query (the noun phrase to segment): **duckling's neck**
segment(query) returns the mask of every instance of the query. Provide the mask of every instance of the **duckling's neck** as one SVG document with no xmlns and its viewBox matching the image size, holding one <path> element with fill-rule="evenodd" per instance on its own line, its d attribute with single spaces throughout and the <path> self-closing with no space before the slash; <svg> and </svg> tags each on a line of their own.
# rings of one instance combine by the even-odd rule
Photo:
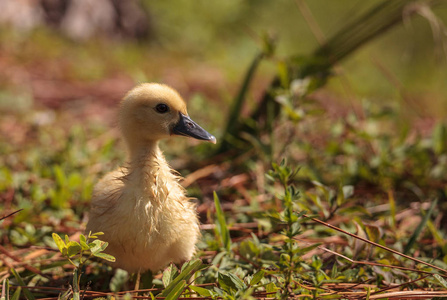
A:
<svg viewBox="0 0 447 300">
<path fill-rule="evenodd" d="M 141 175 L 149 173 L 153 172 L 147 172 L 157 167 L 167 165 L 163 155 L 160 150 L 158 141 L 146 141 L 138 144 L 129 145 L 130 163 L 130 173 L 138 173 Z"/>
<path fill-rule="evenodd" d="M 130 152 L 130 165 L 124 181 L 125 187 L 129 188 L 135 196 L 133 199 L 137 201 L 135 205 L 142 205 L 141 207 L 147 211 L 155 221 L 157 218 L 157 212 L 150 210 L 153 205 L 164 205 L 172 201 L 185 198 L 184 191 L 178 181 L 178 176 L 173 174 L 172 170 L 166 161 L 160 149 L 157 141 L 154 142 L 142 143 L 135 147 L 129 148 Z M 150 201 L 151 205 L 147 206 Z"/>
</svg>

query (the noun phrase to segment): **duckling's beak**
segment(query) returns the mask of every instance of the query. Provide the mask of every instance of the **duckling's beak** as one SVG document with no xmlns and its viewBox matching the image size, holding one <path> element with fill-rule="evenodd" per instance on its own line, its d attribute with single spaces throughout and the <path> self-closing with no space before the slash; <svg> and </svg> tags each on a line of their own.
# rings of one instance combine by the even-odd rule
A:
<svg viewBox="0 0 447 300">
<path fill-rule="evenodd" d="M 173 135 L 174 134 L 192 137 L 199 140 L 203 140 L 208 141 L 216 145 L 216 138 L 205 130 L 192 120 L 189 116 L 179 113 L 180 117 L 179 121 L 176 124 L 172 130 Z"/>
</svg>

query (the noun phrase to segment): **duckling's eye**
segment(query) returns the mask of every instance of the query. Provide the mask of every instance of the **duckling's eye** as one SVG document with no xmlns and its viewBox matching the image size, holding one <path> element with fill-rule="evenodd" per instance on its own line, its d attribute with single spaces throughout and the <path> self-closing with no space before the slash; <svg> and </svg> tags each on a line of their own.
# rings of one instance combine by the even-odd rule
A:
<svg viewBox="0 0 447 300">
<path fill-rule="evenodd" d="M 165 104 L 158 104 L 155 108 L 158 113 L 165 113 L 169 111 L 169 106 Z"/>
</svg>

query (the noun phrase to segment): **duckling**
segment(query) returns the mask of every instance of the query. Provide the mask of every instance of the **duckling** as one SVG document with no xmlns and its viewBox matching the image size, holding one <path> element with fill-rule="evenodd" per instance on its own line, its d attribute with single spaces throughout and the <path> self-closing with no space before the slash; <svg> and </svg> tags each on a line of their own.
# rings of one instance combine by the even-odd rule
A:
<svg viewBox="0 0 447 300">
<path fill-rule="evenodd" d="M 125 168 L 121 168 L 105 175 L 94 188 L 89 219 L 86 229 L 87 232 L 105 232 L 101 239 L 109 243 L 106 251 L 117 259 L 112 265 L 132 273 L 149 271 L 156 272 L 171 262 L 178 263 L 190 260 L 195 251 L 195 246 L 200 234 L 198 218 L 196 214 L 195 206 L 186 195 L 184 188 L 179 183 L 180 177 L 170 168 L 159 147 L 159 141 L 174 135 L 180 135 L 216 143 L 216 138 L 198 125 L 188 115 L 185 102 L 175 90 L 163 84 L 147 83 L 137 86 L 126 94 L 121 103 L 119 114 L 119 124 L 129 155 L 129 165 Z"/>
</svg>

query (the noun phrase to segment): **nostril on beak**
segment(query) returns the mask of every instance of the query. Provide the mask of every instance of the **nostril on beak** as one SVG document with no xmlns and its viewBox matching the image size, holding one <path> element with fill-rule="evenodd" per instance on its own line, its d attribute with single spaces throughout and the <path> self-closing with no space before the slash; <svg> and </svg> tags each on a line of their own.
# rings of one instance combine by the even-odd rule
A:
<svg viewBox="0 0 447 300">
<path fill-rule="evenodd" d="M 193 123 L 189 122 L 188 121 L 186 125 L 190 128 L 194 128 L 195 126 Z"/>
</svg>

